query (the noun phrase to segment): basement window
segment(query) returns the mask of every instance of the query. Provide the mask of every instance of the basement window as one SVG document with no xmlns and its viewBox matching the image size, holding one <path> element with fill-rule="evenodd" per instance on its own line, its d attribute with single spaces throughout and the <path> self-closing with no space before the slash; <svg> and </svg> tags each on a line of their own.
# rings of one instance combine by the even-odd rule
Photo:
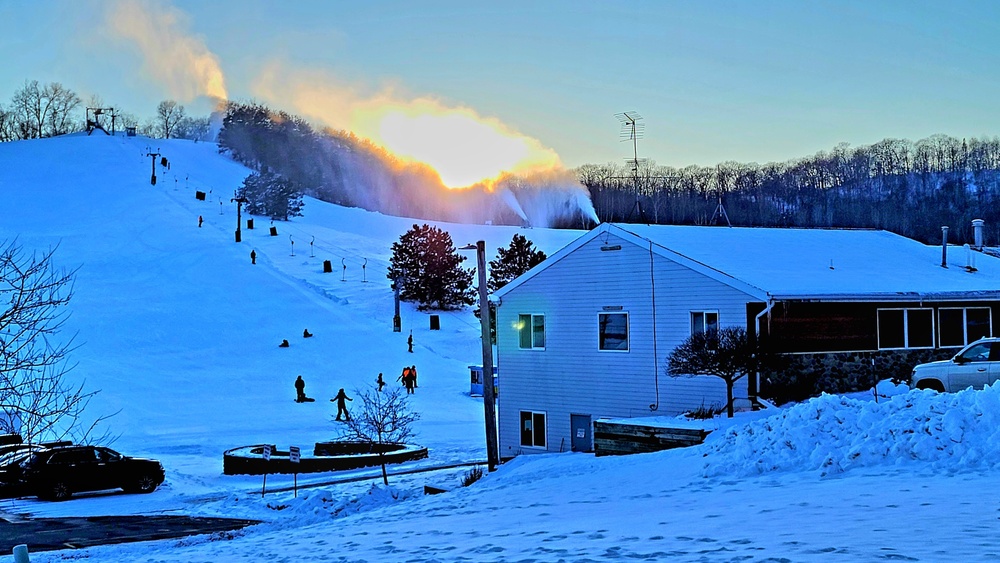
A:
<svg viewBox="0 0 1000 563">
<path fill-rule="evenodd" d="M 978 307 L 974 308 L 941 308 L 938 313 L 939 341 L 941 347 L 960 347 L 985 337 L 989 337 L 992 333 L 991 328 L 991 309 L 987 307 Z"/>
<path fill-rule="evenodd" d="M 599 350 L 604 351 L 623 351 L 627 352 L 629 349 L 628 332 L 628 313 L 601 313 L 599 316 Z"/>
<path fill-rule="evenodd" d="M 546 414 L 543 412 L 520 411 L 520 425 L 521 437 L 520 444 L 524 447 L 531 447 L 546 448 Z"/>
<path fill-rule="evenodd" d="M 545 328 L 544 315 L 530 314 L 520 314 L 518 323 L 519 339 L 519 348 L 524 349 L 545 349 Z"/>
<path fill-rule="evenodd" d="M 879 349 L 897 349 L 934 348 L 934 322 L 933 309 L 927 308 L 915 308 L 907 309 L 877 309 L 877 321 L 878 345 Z"/>
</svg>

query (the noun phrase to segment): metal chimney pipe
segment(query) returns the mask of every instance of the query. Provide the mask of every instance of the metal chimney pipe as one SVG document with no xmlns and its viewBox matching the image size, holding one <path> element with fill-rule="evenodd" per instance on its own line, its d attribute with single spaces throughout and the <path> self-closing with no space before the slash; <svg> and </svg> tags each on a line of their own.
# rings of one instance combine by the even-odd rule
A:
<svg viewBox="0 0 1000 563">
<path fill-rule="evenodd" d="M 972 223 L 974 231 L 974 248 L 978 250 L 982 249 L 984 245 L 984 227 L 985 221 L 981 219 L 973 219 Z"/>
<path fill-rule="evenodd" d="M 948 234 L 949 226 L 942 226 L 942 256 L 941 267 L 947 268 L 947 254 L 948 238 Z"/>
</svg>

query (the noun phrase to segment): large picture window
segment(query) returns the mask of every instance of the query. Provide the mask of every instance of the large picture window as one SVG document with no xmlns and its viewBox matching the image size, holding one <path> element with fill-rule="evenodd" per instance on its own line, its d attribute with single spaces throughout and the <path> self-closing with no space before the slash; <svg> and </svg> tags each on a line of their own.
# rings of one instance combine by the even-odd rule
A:
<svg viewBox="0 0 1000 563">
<path fill-rule="evenodd" d="M 546 414 L 543 412 L 520 411 L 521 446 L 526 447 L 535 447 L 546 448 Z"/>
<path fill-rule="evenodd" d="M 524 349 L 545 349 L 545 328 L 544 315 L 526 314 L 520 314 L 518 326 L 519 334 L 519 348 Z"/>
<path fill-rule="evenodd" d="M 938 316 L 940 347 L 960 347 L 975 341 L 981 338 L 991 336 L 991 310 L 985 306 L 981 308 L 940 308 Z"/>
<path fill-rule="evenodd" d="M 934 344 L 934 321 L 933 310 L 929 308 L 914 308 L 910 309 L 878 309 L 877 314 L 878 347 L 883 349 L 932 348 Z"/>
<path fill-rule="evenodd" d="M 601 313 L 599 316 L 599 350 L 606 351 L 629 351 L 628 330 L 628 313 Z"/>
</svg>

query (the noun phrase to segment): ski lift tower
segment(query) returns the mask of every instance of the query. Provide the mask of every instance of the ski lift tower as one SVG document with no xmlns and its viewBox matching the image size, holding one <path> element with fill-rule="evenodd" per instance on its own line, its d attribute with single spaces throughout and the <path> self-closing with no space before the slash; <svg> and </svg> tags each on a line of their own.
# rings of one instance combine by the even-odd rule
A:
<svg viewBox="0 0 1000 563">
<path fill-rule="evenodd" d="M 636 195 L 636 200 L 632 210 L 630 211 L 629 218 L 631 218 L 633 212 L 638 211 L 639 218 L 644 223 L 648 222 L 641 207 L 639 193 L 639 168 L 640 160 L 637 156 L 637 140 L 643 136 L 645 127 L 644 123 L 641 123 L 643 117 L 634 111 L 623 112 L 615 115 L 621 123 L 620 138 L 620 142 L 631 141 L 633 145 L 633 158 L 625 161 L 630 165 L 632 172 L 633 188 Z"/>
<path fill-rule="evenodd" d="M 97 108 L 86 107 L 86 129 L 89 136 L 95 129 L 99 129 L 109 135 L 115 135 L 115 123 L 117 116 L 113 107 L 104 108 L 96 107 Z M 110 133 L 102 121 L 102 116 L 109 115 L 111 128 Z"/>
</svg>

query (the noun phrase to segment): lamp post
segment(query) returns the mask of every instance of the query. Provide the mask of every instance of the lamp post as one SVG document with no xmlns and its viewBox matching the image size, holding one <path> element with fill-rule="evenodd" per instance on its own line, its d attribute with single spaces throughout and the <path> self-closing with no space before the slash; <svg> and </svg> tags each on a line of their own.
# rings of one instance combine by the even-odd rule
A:
<svg viewBox="0 0 1000 563">
<path fill-rule="evenodd" d="M 485 242 L 481 240 L 474 245 L 470 244 L 458 249 L 461 250 L 477 250 L 477 261 L 480 313 L 482 346 L 482 365 L 484 381 L 483 391 L 488 468 L 490 472 L 495 470 L 499 462 L 494 389 L 493 382 L 493 359 L 490 329 L 490 310 L 487 291 L 485 248 Z"/>
</svg>

